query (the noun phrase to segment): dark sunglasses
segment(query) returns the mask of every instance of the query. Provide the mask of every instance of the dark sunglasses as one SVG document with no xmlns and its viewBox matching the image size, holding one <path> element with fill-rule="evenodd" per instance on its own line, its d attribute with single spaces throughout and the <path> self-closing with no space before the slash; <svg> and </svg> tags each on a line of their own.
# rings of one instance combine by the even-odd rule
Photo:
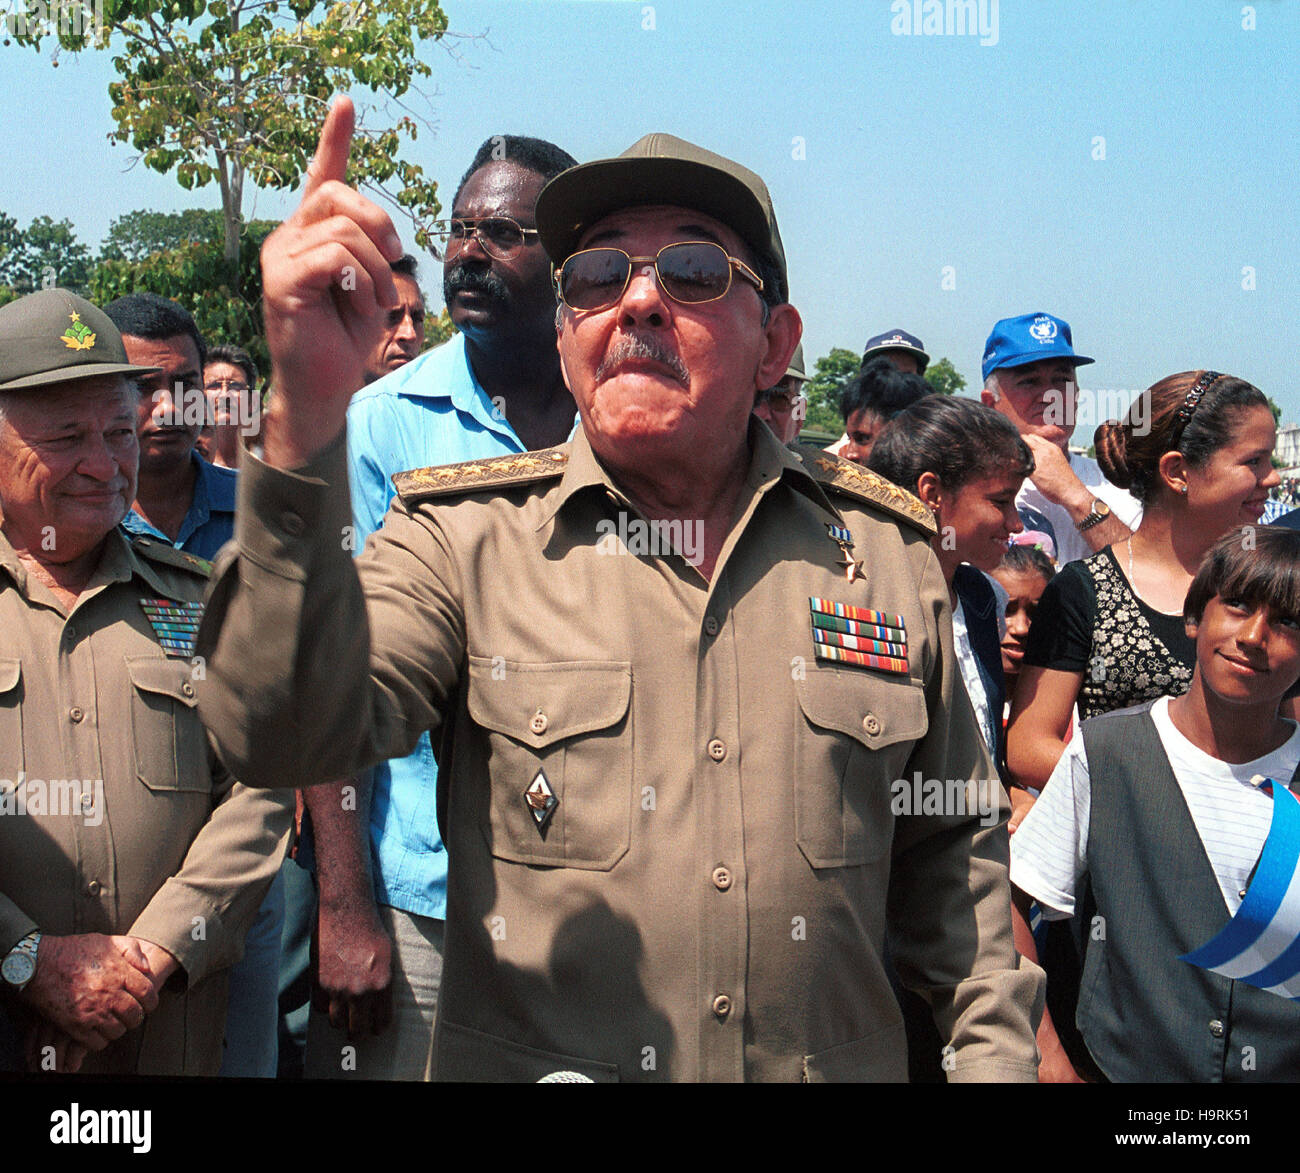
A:
<svg viewBox="0 0 1300 1173">
<path fill-rule="evenodd" d="M 509 217 L 500 216 L 477 219 L 457 218 L 435 221 L 431 229 L 431 236 L 442 258 L 447 259 L 460 251 L 471 237 L 477 237 L 483 250 L 496 259 L 509 259 L 532 237 L 538 237 L 538 230 L 523 227 Z"/>
<path fill-rule="evenodd" d="M 631 256 L 623 250 L 607 247 L 589 249 L 573 254 L 553 274 L 559 297 L 566 306 L 576 311 L 595 311 L 605 309 L 619 301 L 628 285 L 634 265 L 652 263 L 661 288 L 670 299 L 685 304 L 703 304 L 723 298 L 731 287 L 734 270 L 754 285 L 761 295 L 765 284 L 752 269 L 714 242 L 697 241 L 669 244 L 653 256 Z"/>
</svg>

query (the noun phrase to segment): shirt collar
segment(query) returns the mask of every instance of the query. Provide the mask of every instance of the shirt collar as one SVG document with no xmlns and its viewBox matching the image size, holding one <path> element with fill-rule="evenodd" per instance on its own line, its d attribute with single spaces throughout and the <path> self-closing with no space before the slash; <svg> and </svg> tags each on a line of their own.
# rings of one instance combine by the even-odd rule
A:
<svg viewBox="0 0 1300 1173">
<path fill-rule="evenodd" d="M 156 594 L 174 598 L 174 590 L 151 564 L 131 547 L 131 536 L 118 526 L 106 535 L 99 562 L 78 599 L 78 607 L 105 586 L 118 582 L 128 582 L 137 576 L 143 579 Z M 0 532 L 0 569 L 10 576 L 21 596 L 31 600 L 29 576 L 27 570 L 6 537 Z"/>
<path fill-rule="evenodd" d="M 750 461 L 746 476 L 747 484 L 753 492 L 764 493 L 783 480 L 838 519 L 840 514 L 821 487 L 806 469 L 800 456 L 780 443 L 768 428 L 751 414 L 748 433 Z M 579 425 L 569 448 L 569 459 L 559 484 L 545 507 L 538 529 L 550 522 L 565 504 L 578 493 L 599 485 L 621 503 L 628 504 L 627 497 L 595 455 L 584 429 Z"/>
</svg>

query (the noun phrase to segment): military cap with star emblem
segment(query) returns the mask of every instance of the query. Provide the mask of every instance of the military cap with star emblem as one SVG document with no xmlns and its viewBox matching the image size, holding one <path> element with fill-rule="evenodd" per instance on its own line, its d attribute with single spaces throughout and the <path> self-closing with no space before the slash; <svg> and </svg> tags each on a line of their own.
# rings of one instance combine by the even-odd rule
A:
<svg viewBox="0 0 1300 1173">
<path fill-rule="evenodd" d="M 0 391 L 26 390 L 113 375 L 139 375 L 157 372 L 158 368 L 130 364 L 119 332 L 104 312 L 85 299 L 57 286 L 24 296 L 0 308 Z"/>
</svg>

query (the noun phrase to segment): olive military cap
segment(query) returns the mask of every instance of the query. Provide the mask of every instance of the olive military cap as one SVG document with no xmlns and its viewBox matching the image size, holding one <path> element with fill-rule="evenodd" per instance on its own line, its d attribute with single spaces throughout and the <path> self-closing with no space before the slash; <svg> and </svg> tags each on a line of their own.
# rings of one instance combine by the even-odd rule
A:
<svg viewBox="0 0 1300 1173">
<path fill-rule="evenodd" d="M 788 298 L 788 281 L 785 255 L 770 194 L 760 176 L 729 159 L 671 135 L 656 133 L 645 136 L 620 156 L 575 166 L 552 179 L 538 196 L 535 218 L 542 243 L 555 266 L 562 264 L 575 250 L 584 231 L 606 215 L 627 207 L 654 205 L 680 206 L 704 212 L 734 230 L 756 254 L 775 266 L 780 278 L 779 301 Z"/>
<path fill-rule="evenodd" d="M 118 374 L 129 375 L 152 373 L 160 368 L 129 364 L 120 333 L 104 312 L 88 301 L 62 288 L 51 288 L 32 293 L 0 308 L 0 391 L 23 390 Z"/>
</svg>

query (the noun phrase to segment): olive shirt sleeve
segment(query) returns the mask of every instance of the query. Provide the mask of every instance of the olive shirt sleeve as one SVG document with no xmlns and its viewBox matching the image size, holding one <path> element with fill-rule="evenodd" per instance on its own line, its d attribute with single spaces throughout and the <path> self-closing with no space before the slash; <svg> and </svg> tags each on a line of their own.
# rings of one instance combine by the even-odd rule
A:
<svg viewBox="0 0 1300 1173">
<path fill-rule="evenodd" d="M 5 895 L 0 892 L 0 955 L 6 954 L 27 934 L 39 928 L 36 922 L 17 905 Z"/>
<path fill-rule="evenodd" d="M 457 682 L 465 641 L 454 558 L 438 528 L 406 513 L 399 503 L 355 563 L 348 550 L 352 522 L 343 433 L 312 461 L 294 472 L 275 469 L 246 454 L 241 469 L 235 539 L 218 558 L 196 647 L 209 666 L 199 686 L 199 708 L 227 766 L 246 784 L 262 787 L 299 787 L 356 773 L 384 759 L 408 755 L 425 729 L 435 730 Z M 377 544 L 385 547 L 383 560 L 371 557 Z"/>
<path fill-rule="evenodd" d="M 245 938 L 286 854 L 293 818 L 292 796 L 253 789 L 235 781 L 213 752 L 209 752 L 214 810 L 190 845 L 179 871 L 165 881 L 132 925 L 129 934 L 163 947 L 178 960 L 190 985 L 237 962 L 243 955 Z"/>
<path fill-rule="evenodd" d="M 1026 642 L 1023 664 L 1067 672 L 1086 671 L 1090 659 L 1097 609 L 1096 588 L 1083 563 L 1068 562 L 1047 585 L 1039 601 Z"/>
<path fill-rule="evenodd" d="M 947 1046 L 944 1065 L 949 1082 L 1035 1082 L 1037 1077 L 1036 1029 L 1042 1012 L 1044 977 L 1039 967 L 1019 957 L 1013 941 L 1010 915 L 1008 802 L 970 705 L 962 701 L 946 588 L 932 553 L 921 585 L 939 638 L 939 660 L 926 681 L 928 728 L 903 770 L 904 785 L 913 778 L 969 780 L 963 811 L 901 814 L 895 821 L 888 903 L 891 956 L 902 982 L 928 1002 Z"/>
</svg>

